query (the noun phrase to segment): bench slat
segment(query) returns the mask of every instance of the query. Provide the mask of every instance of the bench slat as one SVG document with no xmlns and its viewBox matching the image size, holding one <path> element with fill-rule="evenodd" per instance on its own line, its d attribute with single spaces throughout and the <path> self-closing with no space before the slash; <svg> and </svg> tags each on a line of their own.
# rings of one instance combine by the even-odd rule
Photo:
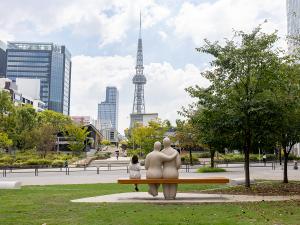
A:
<svg viewBox="0 0 300 225">
<path fill-rule="evenodd" d="M 229 183 L 229 179 L 224 177 L 213 177 L 209 178 L 189 178 L 169 179 L 119 179 L 118 182 L 120 184 L 224 184 Z"/>
</svg>

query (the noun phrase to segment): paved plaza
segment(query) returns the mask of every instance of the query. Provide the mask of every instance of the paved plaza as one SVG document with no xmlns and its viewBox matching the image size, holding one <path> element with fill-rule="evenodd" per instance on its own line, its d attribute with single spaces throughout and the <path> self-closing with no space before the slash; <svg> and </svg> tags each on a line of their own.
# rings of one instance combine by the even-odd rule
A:
<svg viewBox="0 0 300 225">
<path fill-rule="evenodd" d="M 7 169 L 6 177 L 3 177 L 2 171 L 0 171 L 0 181 L 18 181 L 22 182 L 22 185 L 41 185 L 64 184 L 76 184 L 99 183 L 116 183 L 117 179 L 124 178 L 128 178 L 127 167 L 112 167 L 109 172 L 106 167 L 101 167 L 97 173 L 97 167 L 89 167 L 85 170 L 82 168 L 70 168 L 70 174 L 66 175 L 65 169 L 60 170 L 59 168 L 53 169 L 40 169 L 37 177 L 33 169 L 13 170 L 12 172 Z M 244 170 L 242 165 L 232 164 L 227 167 L 224 165 L 227 171 L 228 172 L 216 173 L 197 173 L 195 168 L 191 169 L 188 173 L 185 168 L 180 170 L 180 178 L 199 178 L 215 176 L 222 177 L 228 177 L 229 179 L 242 178 L 244 177 Z M 258 179 L 278 180 L 282 180 L 283 174 L 282 167 L 277 164 L 274 171 L 271 166 L 264 167 L 260 164 L 250 168 L 251 178 Z M 290 164 L 288 174 L 290 180 L 296 180 L 300 181 L 300 170 L 294 170 Z M 145 170 L 141 170 L 142 177 L 145 177 Z"/>
<path fill-rule="evenodd" d="M 262 196 L 240 195 L 216 194 L 182 193 L 177 193 L 176 200 L 165 200 L 162 193 L 155 197 L 150 196 L 147 192 L 130 192 L 128 193 L 122 193 L 106 195 L 77 199 L 71 201 L 71 202 L 98 203 L 105 203 L 103 202 L 112 203 L 134 203 L 132 202 L 139 203 L 162 203 L 166 204 L 183 203 L 205 203 L 216 202 L 214 203 L 221 202 L 249 202 L 272 201 L 279 201 L 296 200 L 300 200 L 300 196 Z"/>
</svg>

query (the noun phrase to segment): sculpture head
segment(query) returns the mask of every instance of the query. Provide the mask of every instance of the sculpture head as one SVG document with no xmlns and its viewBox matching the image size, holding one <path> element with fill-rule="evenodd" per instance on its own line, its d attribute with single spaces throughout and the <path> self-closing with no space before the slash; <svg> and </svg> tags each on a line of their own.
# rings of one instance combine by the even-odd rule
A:
<svg viewBox="0 0 300 225">
<path fill-rule="evenodd" d="M 171 146 L 171 142 L 169 138 L 167 137 L 163 139 L 163 142 L 164 148 L 170 147 Z"/>
<path fill-rule="evenodd" d="M 159 151 L 161 150 L 161 143 L 158 141 L 154 143 L 154 150 Z"/>
</svg>

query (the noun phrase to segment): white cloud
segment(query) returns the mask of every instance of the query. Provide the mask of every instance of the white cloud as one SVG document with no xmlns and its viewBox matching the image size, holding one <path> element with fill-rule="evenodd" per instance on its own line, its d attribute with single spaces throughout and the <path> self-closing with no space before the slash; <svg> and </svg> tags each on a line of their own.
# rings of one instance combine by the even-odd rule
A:
<svg viewBox="0 0 300 225">
<path fill-rule="evenodd" d="M 162 40 L 165 41 L 167 39 L 168 35 L 163 31 L 159 31 L 158 33 Z"/>
<path fill-rule="evenodd" d="M 232 29 L 250 31 L 259 24 L 263 23 L 266 18 L 269 22 L 263 26 L 264 31 L 268 32 L 276 30 L 279 30 L 281 35 L 285 34 L 286 30 L 285 11 L 285 1 L 281 0 L 221 0 L 196 4 L 188 3 L 183 3 L 177 15 L 173 18 L 169 20 L 168 24 L 175 28 L 175 34 L 182 38 L 191 38 L 195 44 L 200 45 L 205 37 L 211 40 L 221 40 L 225 37 L 229 38 L 232 37 Z"/>
<path fill-rule="evenodd" d="M 4 31 L 0 30 L 0 41 L 4 41 L 5 42 L 14 40 L 14 36 L 11 34 Z"/>
<path fill-rule="evenodd" d="M 109 85 L 113 85 L 118 87 L 120 96 L 119 103 L 119 131 L 123 133 L 123 130 L 129 126 L 129 115 L 132 109 L 134 86 L 131 80 L 134 74 L 135 60 L 132 56 L 94 57 L 81 55 L 73 57 L 71 103 L 71 115 L 91 115 L 97 119 L 97 104 L 105 100 L 105 87 Z M 173 123 L 178 116 L 177 111 L 191 102 L 191 99 L 184 90 L 186 87 L 197 84 L 201 86 L 208 86 L 208 81 L 201 77 L 199 69 L 192 64 L 188 64 L 182 69 L 176 69 L 170 64 L 166 62 L 162 63 L 152 63 L 145 66 L 145 74 L 147 78 L 147 83 L 145 86 L 145 96 L 146 112 L 155 112 L 159 113 L 159 117 L 163 119 L 170 119 Z"/>
<path fill-rule="evenodd" d="M 48 35 L 49 33 L 59 31 L 66 28 L 73 33 L 88 36 L 95 35 L 99 35 L 101 46 L 120 41 L 125 37 L 128 30 L 133 24 L 137 25 L 139 17 L 139 9 L 143 14 L 143 27 L 146 28 L 154 25 L 169 15 L 169 9 L 156 3 L 155 0 L 130 1 L 110 0 L 83 0 L 61 1 L 57 0 L 47 1 L 30 0 L 25 4 L 21 4 L 20 1 L 5 1 L 1 0 L 0 15 L 1 15 L 0 24 L 0 31 L 8 31 L 12 33 L 23 32 L 41 35 Z"/>
</svg>

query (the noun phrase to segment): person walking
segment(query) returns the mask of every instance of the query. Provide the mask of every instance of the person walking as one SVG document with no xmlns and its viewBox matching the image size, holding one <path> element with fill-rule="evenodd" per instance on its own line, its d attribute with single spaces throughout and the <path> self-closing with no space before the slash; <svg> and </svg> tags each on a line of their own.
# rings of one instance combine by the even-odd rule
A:
<svg viewBox="0 0 300 225">
<path fill-rule="evenodd" d="M 141 174 L 140 172 L 141 168 L 138 160 L 138 156 L 137 155 L 133 155 L 132 160 L 131 158 L 131 162 L 128 169 L 129 169 L 129 173 L 130 179 L 139 179 L 141 178 Z M 135 191 L 139 191 L 138 186 L 137 184 L 134 184 L 135 188 Z"/>
<path fill-rule="evenodd" d="M 265 167 L 266 165 L 267 156 L 265 152 L 263 154 L 263 161 Z"/>
</svg>

